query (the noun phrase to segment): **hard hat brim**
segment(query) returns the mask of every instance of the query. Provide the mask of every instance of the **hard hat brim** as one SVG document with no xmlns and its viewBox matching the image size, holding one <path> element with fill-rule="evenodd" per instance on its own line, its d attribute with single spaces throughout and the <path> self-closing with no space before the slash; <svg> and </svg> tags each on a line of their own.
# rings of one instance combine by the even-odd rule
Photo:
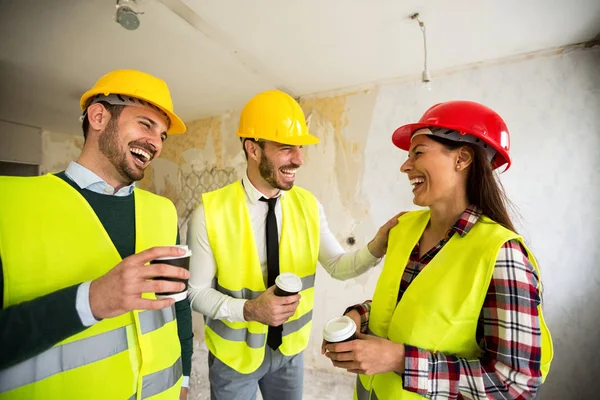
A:
<svg viewBox="0 0 600 400">
<path fill-rule="evenodd" d="M 410 144 L 413 133 L 419 129 L 429 127 L 433 125 L 431 124 L 416 123 L 412 124 L 403 125 L 395 130 L 392 136 L 392 141 L 395 146 L 403 150 L 408 151 L 410 148 Z"/>
</svg>

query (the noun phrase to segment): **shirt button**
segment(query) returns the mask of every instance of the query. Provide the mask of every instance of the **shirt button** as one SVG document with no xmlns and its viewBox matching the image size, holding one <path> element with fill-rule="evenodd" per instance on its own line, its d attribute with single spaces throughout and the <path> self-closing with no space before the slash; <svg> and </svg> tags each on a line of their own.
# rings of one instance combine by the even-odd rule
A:
<svg viewBox="0 0 600 400">
<path fill-rule="evenodd" d="M 112 190 L 113 191 L 110 187 L 105 187 L 104 189 L 104 193 L 108 194 L 112 194 Z"/>
</svg>

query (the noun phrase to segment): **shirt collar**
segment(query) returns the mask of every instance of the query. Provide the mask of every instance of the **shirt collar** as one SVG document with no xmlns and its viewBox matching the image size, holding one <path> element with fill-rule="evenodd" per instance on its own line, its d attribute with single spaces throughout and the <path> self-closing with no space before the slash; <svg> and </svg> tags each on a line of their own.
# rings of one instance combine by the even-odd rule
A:
<svg viewBox="0 0 600 400">
<path fill-rule="evenodd" d="M 95 173 L 78 163 L 73 161 L 69 165 L 65 172 L 66 176 L 78 185 L 82 189 L 87 189 L 98 193 L 105 194 L 119 195 L 122 196 L 131 194 L 135 187 L 135 182 L 118 190 L 117 192 L 114 192 L 114 188 L 107 183 Z M 97 190 L 99 187 L 113 189 L 108 193 L 104 190 Z"/>
<path fill-rule="evenodd" d="M 447 236 L 450 237 L 452 233 L 456 232 L 463 238 L 472 228 L 478 220 L 482 214 L 482 210 L 478 206 L 474 205 L 470 205 L 469 207 L 465 209 L 460 217 L 453 226 L 449 229 Z"/>
<path fill-rule="evenodd" d="M 263 197 L 268 198 L 268 197 L 260 192 L 251 182 L 248 177 L 247 170 L 242 179 L 242 184 L 244 188 L 247 197 L 251 204 L 256 204 L 259 200 L 259 199 Z M 280 189 L 278 193 L 275 198 L 279 197 L 284 198 L 284 191 Z"/>
</svg>

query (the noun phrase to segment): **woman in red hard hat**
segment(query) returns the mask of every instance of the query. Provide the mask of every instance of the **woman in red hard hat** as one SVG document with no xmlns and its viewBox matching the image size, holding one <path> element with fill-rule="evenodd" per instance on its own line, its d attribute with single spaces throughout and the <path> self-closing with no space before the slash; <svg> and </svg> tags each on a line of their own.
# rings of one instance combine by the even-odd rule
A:
<svg viewBox="0 0 600 400">
<path fill-rule="evenodd" d="M 548 373 L 553 353 L 551 338 L 542 314 L 540 273 L 536 260 L 514 228 L 506 208 L 506 196 L 494 173 L 495 168 L 510 167 L 510 136 L 505 123 L 499 115 L 488 107 L 469 101 L 452 101 L 432 106 L 417 123 L 402 126 L 393 133 L 392 142 L 409 154 L 401 169 L 413 186 L 414 204 L 428 209 L 405 213 L 390 233 L 385 265 L 379 279 L 373 300 L 350 308 L 346 312 L 361 328 L 360 340 L 324 346 L 334 365 L 358 374 L 355 392 L 356 399 L 468 398 L 524 399 L 533 397 Z"/>
</svg>

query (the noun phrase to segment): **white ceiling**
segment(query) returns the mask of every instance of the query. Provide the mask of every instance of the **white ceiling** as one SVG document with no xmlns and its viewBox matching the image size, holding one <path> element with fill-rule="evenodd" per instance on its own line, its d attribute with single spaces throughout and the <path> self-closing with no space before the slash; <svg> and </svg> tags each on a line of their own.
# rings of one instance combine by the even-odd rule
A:
<svg viewBox="0 0 600 400">
<path fill-rule="evenodd" d="M 78 98 L 103 74 L 113 69 L 133 67 L 162 77 L 170 86 L 177 112 L 188 121 L 240 107 L 256 92 L 276 87 L 298 96 L 420 74 L 423 60 L 422 37 L 417 23 L 407 17 L 418 11 L 427 28 L 429 65 L 432 72 L 461 65 L 592 40 L 600 34 L 600 0 L 432 0 L 428 1 L 370 0 L 142 0 L 133 8 L 146 13 L 140 16 L 141 26 L 137 31 L 127 31 L 113 21 L 115 0 L 1 0 L 0 8 L 0 119 L 36 126 L 55 131 L 78 133 Z"/>
</svg>

